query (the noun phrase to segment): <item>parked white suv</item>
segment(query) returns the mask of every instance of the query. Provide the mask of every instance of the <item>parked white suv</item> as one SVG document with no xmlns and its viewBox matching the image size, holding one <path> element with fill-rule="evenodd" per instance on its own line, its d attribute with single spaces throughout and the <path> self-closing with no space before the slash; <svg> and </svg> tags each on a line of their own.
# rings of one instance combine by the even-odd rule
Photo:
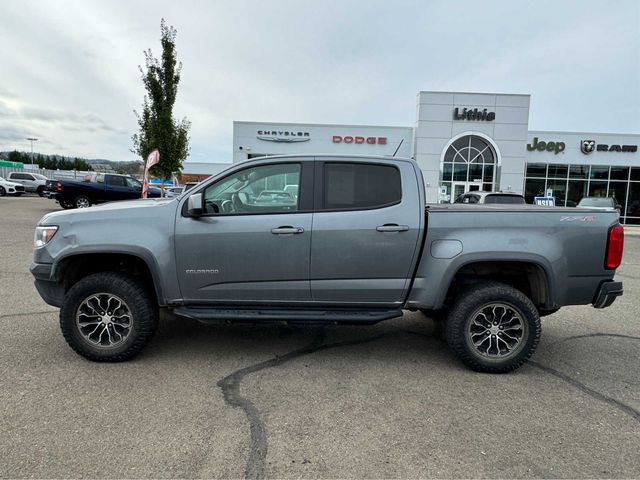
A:
<svg viewBox="0 0 640 480">
<path fill-rule="evenodd" d="M 44 176 L 36 173 L 18 172 L 10 172 L 7 178 L 9 180 L 23 185 L 26 192 L 35 192 L 42 196 L 44 196 L 45 187 L 47 178 Z"/>
<path fill-rule="evenodd" d="M 0 196 L 11 195 L 18 196 L 22 195 L 25 191 L 24 186 L 18 183 L 8 181 L 1 177 L 0 178 Z"/>
</svg>

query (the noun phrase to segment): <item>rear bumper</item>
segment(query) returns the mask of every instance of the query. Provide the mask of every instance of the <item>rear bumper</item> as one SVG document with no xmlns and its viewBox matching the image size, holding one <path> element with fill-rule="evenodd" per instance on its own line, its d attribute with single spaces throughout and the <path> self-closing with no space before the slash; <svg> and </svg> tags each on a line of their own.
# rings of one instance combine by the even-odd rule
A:
<svg viewBox="0 0 640 480">
<path fill-rule="evenodd" d="M 605 308 L 609 306 L 614 302 L 616 298 L 623 295 L 623 286 L 622 282 L 607 281 L 601 285 L 597 294 L 596 299 L 593 303 L 593 308 Z"/>
<path fill-rule="evenodd" d="M 61 283 L 51 280 L 51 276 L 52 264 L 31 263 L 30 270 L 35 279 L 34 283 L 36 289 L 41 297 L 47 304 L 60 308 L 62 305 L 64 298 L 64 287 Z"/>
</svg>

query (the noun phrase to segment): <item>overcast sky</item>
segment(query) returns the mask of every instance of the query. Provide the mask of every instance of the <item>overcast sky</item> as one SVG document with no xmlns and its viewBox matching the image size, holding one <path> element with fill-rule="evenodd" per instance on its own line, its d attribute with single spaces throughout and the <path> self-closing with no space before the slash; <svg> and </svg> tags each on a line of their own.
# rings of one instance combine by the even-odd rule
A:
<svg viewBox="0 0 640 480">
<path fill-rule="evenodd" d="M 122 160 L 132 160 L 130 137 L 138 128 L 132 111 L 141 104 L 144 93 L 137 66 L 144 63 L 143 49 L 150 48 L 159 56 L 160 18 L 177 28 L 178 57 L 185 64 L 174 114 L 191 119 L 191 161 L 231 162 L 232 120 L 372 124 L 409 126 L 415 124 L 416 94 L 419 90 L 531 93 L 530 129 L 633 133 L 640 133 L 640 3 L 636 1 L 413 1 L 199 1 L 3 1 L 0 7 L 0 150 L 29 150 L 28 136 L 38 137 L 36 152 Z"/>
</svg>

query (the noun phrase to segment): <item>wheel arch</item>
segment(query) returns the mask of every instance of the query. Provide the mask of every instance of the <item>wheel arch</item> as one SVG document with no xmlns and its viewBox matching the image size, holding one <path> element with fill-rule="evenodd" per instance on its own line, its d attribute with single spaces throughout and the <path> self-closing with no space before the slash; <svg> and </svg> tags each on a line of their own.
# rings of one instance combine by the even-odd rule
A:
<svg viewBox="0 0 640 480">
<path fill-rule="evenodd" d="M 539 311 L 551 311 L 557 309 L 553 291 L 553 277 L 551 273 L 551 267 L 539 259 L 527 257 L 519 258 L 468 258 L 457 264 L 448 272 L 447 281 L 442 284 L 447 286 L 442 289 L 437 300 L 437 304 L 440 308 L 451 300 L 461 288 L 483 280 L 496 281 L 514 287 L 529 297 Z"/>
<path fill-rule="evenodd" d="M 75 283 L 89 275 L 101 272 L 115 272 L 126 273 L 138 278 L 147 286 L 150 293 L 155 297 L 154 301 L 160 306 L 165 306 L 166 302 L 161 284 L 158 265 L 152 255 L 141 248 L 133 250 L 124 250 L 112 249 L 96 251 L 92 250 L 71 253 L 56 260 L 52 266 L 51 279 L 62 284 L 66 293 Z"/>
</svg>

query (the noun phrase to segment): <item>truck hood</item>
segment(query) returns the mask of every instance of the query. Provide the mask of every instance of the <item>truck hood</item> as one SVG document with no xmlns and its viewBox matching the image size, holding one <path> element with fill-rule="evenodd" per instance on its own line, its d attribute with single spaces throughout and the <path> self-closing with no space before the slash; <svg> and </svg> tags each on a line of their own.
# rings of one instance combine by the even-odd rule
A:
<svg viewBox="0 0 640 480">
<path fill-rule="evenodd" d="M 76 221 L 82 221 L 112 219 L 124 220 L 128 219 L 154 216 L 156 208 L 170 207 L 173 202 L 177 207 L 177 202 L 175 198 L 165 199 L 158 199 L 141 199 L 112 202 L 81 209 L 65 210 L 50 213 L 42 217 L 38 225 L 53 225 L 61 223 L 72 223 Z"/>
</svg>

